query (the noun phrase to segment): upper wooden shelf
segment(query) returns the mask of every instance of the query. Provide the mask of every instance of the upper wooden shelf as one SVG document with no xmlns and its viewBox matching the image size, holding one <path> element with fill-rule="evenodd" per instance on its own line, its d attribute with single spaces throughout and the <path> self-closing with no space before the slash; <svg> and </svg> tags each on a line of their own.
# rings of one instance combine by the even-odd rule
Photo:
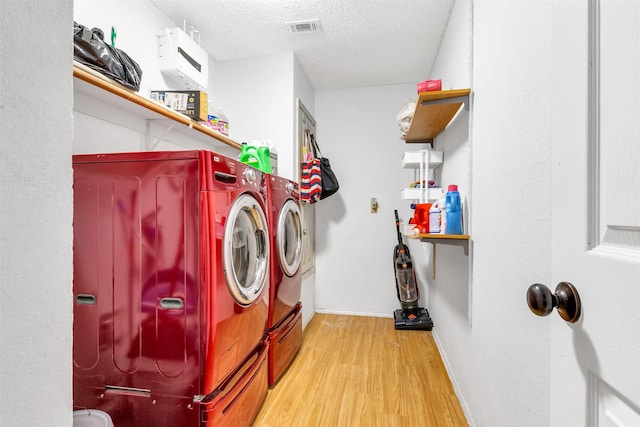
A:
<svg viewBox="0 0 640 427">
<path fill-rule="evenodd" d="M 115 81 L 94 71 L 80 63 L 74 62 L 73 75 L 75 78 L 89 84 L 92 87 L 101 89 L 119 99 L 138 106 L 152 114 L 151 118 L 161 116 L 184 125 L 235 149 L 240 150 L 241 144 L 193 120 L 187 116 L 140 95 Z"/>
<path fill-rule="evenodd" d="M 432 143 L 435 138 L 443 131 L 453 118 L 463 104 L 468 104 L 468 99 L 471 89 L 458 89 L 454 90 L 423 92 L 420 93 L 416 104 L 416 108 L 408 131 L 405 137 L 406 143 Z"/>
</svg>

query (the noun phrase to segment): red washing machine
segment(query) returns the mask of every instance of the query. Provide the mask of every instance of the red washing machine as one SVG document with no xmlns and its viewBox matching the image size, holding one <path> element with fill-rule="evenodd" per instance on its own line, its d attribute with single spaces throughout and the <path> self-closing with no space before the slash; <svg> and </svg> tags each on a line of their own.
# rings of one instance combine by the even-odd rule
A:
<svg viewBox="0 0 640 427">
<path fill-rule="evenodd" d="M 301 297 L 302 275 L 300 266 L 302 257 L 302 226 L 298 184 L 285 178 L 269 175 L 268 183 L 269 219 L 271 235 L 271 272 L 268 326 L 269 345 L 269 386 L 274 385 L 291 363 L 302 343 L 302 328 Z"/>
<path fill-rule="evenodd" d="M 207 151 L 177 151 L 74 156 L 74 312 L 73 335 L 74 409 L 95 408 L 108 413 L 117 427 L 250 426 L 265 399 L 268 388 L 268 342 L 265 333 L 268 318 L 270 253 L 268 224 L 266 215 L 267 175 L 235 160 Z"/>
</svg>

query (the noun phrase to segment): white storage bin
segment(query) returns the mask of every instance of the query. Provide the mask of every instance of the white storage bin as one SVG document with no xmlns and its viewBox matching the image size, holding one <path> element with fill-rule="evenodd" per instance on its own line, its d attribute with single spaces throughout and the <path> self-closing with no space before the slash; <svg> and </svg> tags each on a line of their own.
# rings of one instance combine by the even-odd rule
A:
<svg viewBox="0 0 640 427">
<path fill-rule="evenodd" d="M 427 169 L 435 169 L 443 163 L 443 151 L 423 150 L 418 151 L 404 152 L 402 162 L 402 168 L 419 168 L 422 155 L 425 153 L 425 160 L 427 164 Z"/>
<path fill-rule="evenodd" d="M 407 188 L 402 190 L 401 195 L 402 200 L 420 200 L 422 194 L 423 188 Z M 425 192 L 425 199 L 428 201 L 434 201 L 444 197 L 444 190 L 441 188 L 427 188 Z"/>
</svg>

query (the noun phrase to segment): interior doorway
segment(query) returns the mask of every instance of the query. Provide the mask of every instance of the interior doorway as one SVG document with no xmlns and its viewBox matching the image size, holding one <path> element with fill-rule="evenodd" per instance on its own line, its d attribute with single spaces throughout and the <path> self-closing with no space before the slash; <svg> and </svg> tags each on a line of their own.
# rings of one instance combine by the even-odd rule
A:
<svg viewBox="0 0 640 427">
<path fill-rule="evenodd" d="M 301 264 L 303 279 L 312 274 L 315 270 L 315 205 L 310 205 L 305 203 L 301 203 L 303 239 L 303 256 Z M 309 132 L 310 135 L 316 136 L 316 121 L 298 97 L 297 102 L 297 140 L 297 179 L 299 184 L 301 181 L 301 171 L 300 166 L 303 161 L 303 149 L 305 132 Z"/>
</svg>

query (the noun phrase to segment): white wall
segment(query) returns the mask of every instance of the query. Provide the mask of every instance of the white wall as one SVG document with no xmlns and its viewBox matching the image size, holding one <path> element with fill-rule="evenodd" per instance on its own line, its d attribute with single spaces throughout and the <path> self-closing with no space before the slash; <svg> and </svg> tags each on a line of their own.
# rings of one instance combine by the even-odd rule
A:
<svg viewBox="0 0 640 427">
<path fill-rule="evenodd" d="M 409 148 L 400 139 L 396 116 L 407 100 L 416 97 L 416 86 L 411 84 L 376 87 L 317 91 L 316 96 L 316 112 L 318 141 L 322 154 L 329 158 L 340 184 L 340 190 L 334 195 L 319 202 L 316 208 L 316 304 L 318 311 L 389 316 L 399 307 L 396 295 L 393 262 L 393 250 L 397 242 L 394 209 L 398 209 L 401 217 L 408 219 L 410 201 L 400 201 L 400 190 L 414 179 L 413 171 L 401 169 L 402 153 Z M 379 211 L 375 214 L 370 213 L 370 198 L 378 199 Z M 411 145 L 411 150 L 419 149 L 420 145 Z"/>
<path fill-rule="evenodd" d="M 71 426 L 72 388 L 71 356 L 72 352 L 72 186 L 71 151 L 72 123 L 71 31 L 73 22 L 71 0 L 1 1 L 0 4 L 0 211 L 0 426 Z"/>
<path fill-rule="evenodd" d="M 436 323 L 435 332 L 440 349 L 472 421 L 475 426 L 541 426 L 549 424 L 549 330 L 529 312 L 525 299 L 526 288 L 533 282 L 548 283 L 550 275 L 550 112 L 549 95 L 551 39 L 551 4 L 547 2 L 500 2 L 474 1 L 473 6 L 473 64 L 470 82 L 473 92 L 472 100 L 470 149 L 472 170 L 468 218 L 472 240 L 471 281 L 461 273 L 460 249 L 438 246 L 437 280 L 431 285 L 432 313 Z M 467 71 L 466 58 L 458 56 L 466 44 L 460 36 L 468 26 L 465 19 L 455 20 L 452 16 L 434 71 L 441 75 L 459 75 L 461 69 Z M 450 131 L 458 132 L 455 127 L 447 130 L 438 144 L 456 142 Z M 452 157 L 450 152 L 444 166 L 448 167 Z M 458 1 L 456 9 L 467 3 Z"/>
<path fill-rule="evenodd" d="M 475 173 L 472 157 L 472 137 L 470 133 L 472 114 L 470 110 L 475 91 L 472 81 L 471 59 L 472 55 L 472 6 L 470 1 L 459 0 L 454 4 L 445 35 L 441 43 L 439 54 L 429 77 L 435 79 L 442 79 L 443 89 L 471 88 L 472 92 L 467 109 L 461 108 L 452 122 L 435 141 L 435 149 L 444 151 L 444 162 L 439 171 L 440 184 L 446 190 L 449 184 L 457 184 L 463 203 L 465 233 L 471 235 L 469 254 L 465 255 L 463 248 L 442 244 L 437 245 L 434 267 L 432 255 L 433 245 L 413 242 L 411 246 L 415 254 L 423 253 L 421 257 L 416 255 L 416 266 L 428 289 L 428 300 L 426 304 L 434 321 L 433 333 L 462 405 L 469 419 L 473 420 L 473 411 L 468 408 L 466 390 L 460 389 L 459 382 L 465 379 L 470 353 L 466 348 L 470 339 L 471 303 L 475 286 L 470 280 L 474 256 L 473 247 L 475 240 L 473 223 L 475 208 L 471 191 Z"/>
<path fill-rule="evenodd" d="M 230 122 L 230 137 L 236 141 L 269 140 L 273 142 L 278 154 L 278 175 L 291 179 L 295 178 L 292 150 L 294 142 L 291 124 L 295 115 L 295 105 L 293 101 L 294 59 L 293 53 L 282 54 L 225 62 L 218 62 L 216 66 L 216 76 L 211 93 L 212 99 L 223 108 Z"/>
</svg>

